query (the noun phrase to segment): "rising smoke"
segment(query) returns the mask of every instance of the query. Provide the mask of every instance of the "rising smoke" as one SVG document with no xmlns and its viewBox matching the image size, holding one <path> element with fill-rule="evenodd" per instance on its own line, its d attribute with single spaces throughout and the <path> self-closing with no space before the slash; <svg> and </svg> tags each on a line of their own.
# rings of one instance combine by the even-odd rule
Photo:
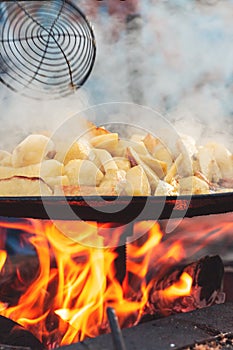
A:
<svg viewBox="0 0 233 350">
<path fill-rule="evenodd" d="M 194 133 L 194 126 L 197 139 L 207 138 L 217 133 L 219 140 L 224 139 L 226 130 L 231 136 L 233 132 L 232 122 L 233 108 L 232 96 L 233 88 L 233 24 L 232 20 L 233 4 L 232 0 L 218 1 L 211 5 L 208 1 L 188 0 L 144 0 L 140 2 L 136 12 L 142 17 L 136 17 L 130 24 L 126 24 L 126 19 L 116 13 L 108 16 L 108 1 L 84 1 L 73 0 L 88 16 L 93 25 L 97 42 L 97 59 L 93 72 L 84 87 L 73 95 L 59 100 L 36 101 L 17 95 L 2 85 L 0 90 L 1 106 L 1 147 L 14 144 L 30 132 L 36 132 L 42 130 L 53 130 L 67 118 L 88 106 L 106 102 L 119 101 L 131 101 L 148 106 L 166 115 L 183 132 Z M 91 10 L 94 3 L 97 10 Z"/>
</svg>

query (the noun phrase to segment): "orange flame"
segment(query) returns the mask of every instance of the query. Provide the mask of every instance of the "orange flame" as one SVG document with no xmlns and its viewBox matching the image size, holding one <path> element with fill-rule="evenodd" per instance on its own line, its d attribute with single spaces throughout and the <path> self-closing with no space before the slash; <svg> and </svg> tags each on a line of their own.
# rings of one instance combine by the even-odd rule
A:
<svg viewBox="0 0 233 350">
<path fill-rule="evenodd" d="M 179 296 L 185 296 L 190 295 L 190 293 L 192 286 L 192 277 L 187 273 L 185 272 L 184 271 L 180 277 L 179 281 L 178 281 L 169 287 L 167 288 L 162 292 L 164 297 L 171 298 L 171 299 L 176 298 Z"/>
<path fill-rule="evenodd" d="M 5 250 L 0 250 L 0 273 L 5 263 L 7 256 L 7 254 Z"/>
<path fill-rule="evenodd" d="M 115 248 L 100 248 L 83 245 L 67 237 L 57 229 L 55 225 L 49 221 L 29 220 L 20 220 L 16 222 L 0 222 L 0 229 L 7 229 L 9 237 L 12 229 L 17 230 L 22 247 L 25 244 L 30 245 L 34 254 L 32 259 L 33 263 L 27 263 L 27 256 L 23 258 L 26 262 L 21 269 L 20 264 L 15 266 L 12 258 L 4 249 L 0 250 L 0 266 L 1 276 L 6 277 L 3 272 L 15 269 L 14 280 L 10 283 L 19 295 L 18 300 L 8 303 L 0 293 L 0 314 L 20 323 L 39 338 L 44 344 L 50 348 L 74 342 L 81 341 L 86 337 L 94 337 L 105 332 L 109 331 L 106 310 L 109 305 L 115 308 L 121 327 L 131 326 L 137 324 L 150 307 L 148 302 L 151 290 L 169 269 L 190 256 L 191 246 L 187 234 L 181 233 L 179 240 L 172 235 L 164 236 L 161 231 L 158 223 L 150 221 L 140 222 L 134 225 L 133 234 L 128 240 L 126 270 L 124 281 L 120 283 L 117 277 L 116 262 L 118 255 Z M 161 291 L 161 303 L 165 300 L 166 306 L 175 299 L 190 294 L 192 287 L 192 277 L 184 272 L 178 281 Z M 73 234 L 82 237 L 84 242 L 95 242 L 100 239 L 115 244 L 116 237 L 103 237 L 100 229 L 100 237 L 94 237 L 98 232 L 98 224 L 93 224 L 87 230 L 82 222 L 68 223 L 73 226 Z M 195 252 L 203 247 L 203 241 L 211 242 L 210 230 L 196 234 Z M 228 222 L 225 231 L 219 225 L 219 233 L 228 237 L 232 233 L 233 223 Z M 115 227 L 118 239 L 123 231 L 122 227 Z M 28 277 L 22 270 L 26 266 L 31 272 Z M 217 231 L 211 230 L 216 239 Z M 112 236 L 115 228 L 111 228 Z"/>
</svg>

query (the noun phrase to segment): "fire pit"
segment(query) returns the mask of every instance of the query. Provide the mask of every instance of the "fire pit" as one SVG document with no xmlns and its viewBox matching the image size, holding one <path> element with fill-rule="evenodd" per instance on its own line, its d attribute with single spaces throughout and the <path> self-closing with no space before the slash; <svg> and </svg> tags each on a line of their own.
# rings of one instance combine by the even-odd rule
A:
<svg viewBox="0 0 233 350">
<path fill-rule="evenodd" d="M 70 222 L 64 221 L 62 225 L 69 225 L 75 235 L 71 238 L 65 236 L 51 221 L 32 219 L 2 219 L 0 224 L 2 237 L 1 250 L 1 314 L 19 323 L 36 336 L 49 349 L 58 346 L 82 341 L 87 337 L 94 337 L 110 331 L 106 311 L 111 306 L 116 310 L 121 328 L 130 327 L 138 323 L 156 317 L 193 310 L 224 301 L 224 292 L 229 300 L 233 299 L 231 288 L 223 291 L 222 286 L 224 264 L 219 256 L 206 257 L 207 252 L 213 253 L 217 251 L 221 254 L 221 241 L 232 243 L 231 238 L 233 226 L 231 220 L 232 214 L 224 214 L 216 225 L 208 228 L 206 216 L 203 220 L 205 229 L 201 231 L 195 218 L 191 219 L 184 219 L 184 223 L 171 234 L 163 234 L 164 222 L 140 221 L 134 225 L 132 232 L 134 239 L 121 226 L 115 227 L 111 224 L 90 222 L 85 226 L 83 222 Z M 197 226 L 196 239 L 185 228 L 185 220 L 191 220 Z M 117 246 L 121 236 L 128 242 L 125 246 Z M 103 228 L 108 229 L 108 236 Z M 93 347 L 97 343 L 93 339 Z M 145 323 L 146 328 L 151 323 Z M 101 249 L 104 244 L 107 248 Z M 198 256 L 203 256 L 198 261 Z M 224 331 L 224 327 L 218 330 Z"/>
</svg>

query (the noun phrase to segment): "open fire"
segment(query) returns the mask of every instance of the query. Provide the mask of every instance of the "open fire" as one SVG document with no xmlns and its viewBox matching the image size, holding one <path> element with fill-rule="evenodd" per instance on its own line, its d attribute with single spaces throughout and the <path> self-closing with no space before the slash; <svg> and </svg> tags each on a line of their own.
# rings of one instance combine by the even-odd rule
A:
<svg viewBox="0 0 233 350">
<path fill-rule="evenodd" d="M 81 341 L 87 337 L 94 337 L 109 331 L 106 309 L 110 306 L 116 310 L 121 328 L 135 325 L 147 314 L 170 314 L 177 311 L 184 312 L 222 301 L 221 284 L 223 266 L 220 257 L 204 258 L 192 264 L 193 256 L 218 239 L 230 239 L 233 229 L 233 223 L 229 221 L 219 223 L 214 227 L 198 230 L 195 237 L 189 238 L 187 232 L 178 236 L 173 234 L 165 235 L 157 222 L 145 221 L 134 224 L 132 236 L 127 238 L 125 276 L 122 283 L 117 277 L 116 259 L 119 259 L 117 244 L 123 233 L 123 227 L 109 227 L 109 239 L 101 234 L 102 225 L 93 222 L 85 226 L 80 222 L 63 222 L 71 227 L 76 234 L 72 239 L 67 237 L 50 221 L 28 219 L 16 220 L 1 220 L 0 227 L 1 234 L 0 259 L 0 314 L 17 322 L 33 333 L 49 349 L 65 344 Z M 204 286 L 201 275 L 202 268 L 208 273 L 208 265 L 211 272 L 212 283 L 207 293 L 203 295 Z M 11 254 L 10 244 L 13 237 L 18 239 L 17 245 L 25 254 Z M 106 248 L 100 248 L 96 241 L 103 243 Z M 116 242 L 116 248 L 112 245 Z"/>
</svg>

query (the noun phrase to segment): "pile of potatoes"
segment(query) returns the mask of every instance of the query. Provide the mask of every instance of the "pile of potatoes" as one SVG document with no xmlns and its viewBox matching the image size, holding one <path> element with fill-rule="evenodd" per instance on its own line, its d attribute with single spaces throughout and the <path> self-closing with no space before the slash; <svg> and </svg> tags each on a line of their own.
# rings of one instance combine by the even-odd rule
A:
<svg viewBox="0 0 233 350">
<path fill-rule="evenodd" d="M 70 146 L 65 141 L 53 142 L 48 136 L 37 134 L 31 134 L 15 147 L 12 153 L 0 149 L 0 196 L 35 196 L 68 195 L 73 196 L 82 195 L 119 195 L 142 196 L 165 196 L 195 194 L 206 194 L 214 192 L 226 192 L 233 191 L 233 155 L 224 145 L 212 142 L 202 146 L 197 146 L 193 138 L 184 135 L 170 148 L 159 139 L 150 134 L 144 135 L 134 134 L 127 140 L 121 138 L 117 133 L 113 133 L 101 127 L 88 123 L 88 129 L 84 136 L 76 141 Z"/>
</svg>

